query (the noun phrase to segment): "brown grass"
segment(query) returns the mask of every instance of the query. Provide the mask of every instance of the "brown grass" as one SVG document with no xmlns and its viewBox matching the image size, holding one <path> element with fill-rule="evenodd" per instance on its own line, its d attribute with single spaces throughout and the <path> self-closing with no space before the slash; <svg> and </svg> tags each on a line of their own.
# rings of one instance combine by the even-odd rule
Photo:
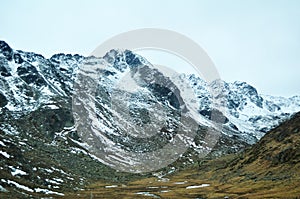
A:
<svg viewBox="0 0 300 199">
<path fill-rule="evenodd" d="M 90 186 L 82 192 L 66 194 L 66 198 L 144 198 L 151 198 L 150 196 L 146 196 L 135 194 L 139 192 L 148 192 L 162 198 L 195 198 L 199 197 L 208 198 L 223 198 L 226 196 L 233 198 L 295 198 L 300 196 L 300 179 L 291 179 L 283 181 L 270 181 L 262 180 L 258 181 L 252 180 L 247 180 L 242 176 L 232 178 L 227 182 L 221 184 L 218 180 L 204 179 L 211 175 L 211 173 L 203 173 L 196 169 L 189 169 L 168 177 L 170 180 L 165 182 L 153 177 L 131 182 L 125 185 L 118 184 L 118 187 L 112 188 L 105 188 L 105 186 L 112 184 L 96 183 Z M 198 185 L 202 184 L 210 184 L 210 186 L 206 187 L 190 189 L 186 189 L 187 186 Z M 183 182 L 188 181 L 184 184 L 176 184 L 176 182 Z"/>
</svg>

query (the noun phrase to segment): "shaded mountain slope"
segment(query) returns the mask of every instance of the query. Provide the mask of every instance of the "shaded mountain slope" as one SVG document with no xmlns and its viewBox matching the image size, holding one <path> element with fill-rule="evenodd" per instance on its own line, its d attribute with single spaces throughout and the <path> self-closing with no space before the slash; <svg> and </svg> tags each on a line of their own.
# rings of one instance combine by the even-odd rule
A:
<svg viewBox="0 0 300 199">
<path fill-rule="evenodd" d="M 249 149 L 242 153 L 235 155 L 226 156 L 212 161 L 201 162 L 199 165 L 200 172 L 196 174 L 201 179 L 207 178 L 218 191 L 215 190 L 216 193 L 223 193 L 220 195 L 230 195 L 235 197 L 254 198 L 293 198 L 300 197 L 300 111 L 289 120 L 282 123 L 282 124 L 268 132 L 261 140 Z"/>
<path fill-rule="evenodd" d="M 290 120 L 286 121 L 266 134 L 261 140 L 250 149 L 245 152 L 237 159 L 228 165 L 230 170 L 237 172 L 239 172 L 252 179 L 261 180 L 274 180 L 272 181 L 288 179 L 300 178 L 300 113 L 296 113 Z"/>
</svg>

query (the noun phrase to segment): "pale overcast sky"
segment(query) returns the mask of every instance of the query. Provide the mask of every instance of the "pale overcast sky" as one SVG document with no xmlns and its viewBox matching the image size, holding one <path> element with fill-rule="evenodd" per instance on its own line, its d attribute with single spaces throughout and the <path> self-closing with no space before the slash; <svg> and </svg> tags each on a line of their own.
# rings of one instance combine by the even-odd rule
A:
<svg viewBox="0 0 300 199">
<path fill-rule="evenodd" d="M 221 0 L 193 1 L 189 0 L 175 1 L 147 0 L 109 1 L 43 0 L 0 1 L 1 8 L 0 17 L 0 39 L 8 42 L 13 48 L 40 53 L 47 57 L 60 52 L 88 55 L 101 43 L 113 36 L 126 31 L 141 28 L 161 28 L 176 31 L 187 36 L 202 46 L 214 62 L 223 80 L 231 82 L 236 80 L 245 81 L 257 88 L 260 93 L 266 94 L 286 96 L 300 95 L 300 1 L 284 0 L 280 1 L 272 0 L 257 1 Z M 182 68 L 178 71 L 189 71 L 168 57 L 149 55 L 148 59 L 158 64 L 175 65 Z"/>
</svg>

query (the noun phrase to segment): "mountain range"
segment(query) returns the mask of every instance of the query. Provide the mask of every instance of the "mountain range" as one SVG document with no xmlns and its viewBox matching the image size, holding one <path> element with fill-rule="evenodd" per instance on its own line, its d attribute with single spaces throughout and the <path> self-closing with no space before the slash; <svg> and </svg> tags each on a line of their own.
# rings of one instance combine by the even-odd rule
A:
<svg viewBox="0 0 300 199">
<path fill-rule="evenodd" d="M 147 167 L 148 174 L 135 174 L 124 172 L 131 167 L 136 172 L 141 165 L 138 164 L 144 153 L 154 151 L 169 143 L 173 144 L 176 136 L 190 131 L 191 126 L 196 129 L 191 139 L 182 140 L 186 147 L 184 151 L 179 150 L 180 156 L 172 157 L 166 167 L 156 166 L 164 173 L 171 173 L 199 162 L 202 154 L 213 158 L 242 151 L 259 141 L 269 131 L 285 121 L 289 120 L 294 113 L 300 111 L 300 97 L 296 96 L 288 98 L 262 95 L 252 86 L 244 82 L 227 83 L 221 80 L 217 80 L 209 84 L 195 74 L 186 74 L 170 73 L 156 68 L 144 58 L 128 50 L 112 50 L 103 57 L 57 54 L 48 59 L 39 54 L 12 49 L 6 42 L 0 41 L 0 151 L 1 158 L 0 165 L 1 172 L 0 191 L 4 193 L 13 192 L 12 197 L 48 195 L 62 195 L 67 191 L 81 190 L 85 185 L 98 180 L 124 182 L 155 174 Z M 91 108 L 96 109 L 97 127 L 93 126 L 93 118 L 88 114 Z M 124 165 L 119 171 L 108 166 L 124 161 Z M 100 136 L 106 137 L 102 143 L 113 143 L 104 147 L 95 141 Z M 216 142 L 212 144 L 205 139 L 209 134 L 217 136 Z M 142 156 L 128 158 L 123 151 L 138 153 Z M 114 156 L 98 156 L 105 150 L 119 154 Z M 212 95 L 211 89 L 220 89 L 217 96 Z M 80 92 L 93 92 L 92 98 Z M 90 81 L 91 74 L 97 77 Z M 94 105 L 88 105 L 89 101 L 94 101 Z M 154 133 L 150 138 L 147 133 Z M 140 130 L 149 128 L 146 132 Z M 97 150 L 92 147 L 98 145 Z M 184 82 L 183 87 L 179 86 Z"/>
</svg>

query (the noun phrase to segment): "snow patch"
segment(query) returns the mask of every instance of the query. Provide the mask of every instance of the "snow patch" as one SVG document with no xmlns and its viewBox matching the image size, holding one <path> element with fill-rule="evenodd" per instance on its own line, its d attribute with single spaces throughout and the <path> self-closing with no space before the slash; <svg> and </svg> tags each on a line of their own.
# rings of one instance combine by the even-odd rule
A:
<svg viewBox="0 0 300 199">
<path fill-rule="evenodd" d="M 105 186 L 105 188 L 115 188 L 119 186 L 117 185 L 107 185 L 109 186 Z"/>
<path fill-rule="evenodd" d="M 46 179 L 44 180 L 51 184 L 60 185 L 61 183 L 54 180 L 48 179 Z"/>
<path fill-rule="evenodd" d="M 4 147 L 6 147 L 6 145 L 1 141 L 0 140 L 0 145 Z"/>
<path fill-rule="evenodd" d="M 4 187 L 0 185 L 0 192 L 8 192 Z"/>
<path fill-rule="evenodd" d="M 6 152 L 0 150 L 0 154 L 6 158 L 10 158 L 10 155 Z"/>
<path fill-rule="evenodd" d="M 34 191 L 37 193 L 43 193 L 47 195 L 51 194 L 54 195 L 52 194 L 56 195 L 63 196 L 65 195 L 62 193 L 57 192 L 46 189 L 39 188 L 35 188 Z"/>
<path fill-rule="evenodd" d="M 9 185 L 13 185 L 18 188 L 21 189 L 22 189 L 29 192 L 34 192 L 34 190 L 26 186 L 20 184 L 14 181 L 8 180 L 7 181 L 3 179 L 1 179 L 1 181 L 8 184 Z"/>
<path fill-rule="evenodd" d="M 186 184 L 187 182 L 188 181 L 185 181 L 181 182 L 174 182 L 173 184 L 181 185 L 182 184 Z"/>
<path fill-rule="evenodd" d="M 160 198 L 160 197 L 156 195 L 149 192 L 138 192 L 134 194 L 138 195 L 149 196 L 155 198 Z"/>
<path fill-rule="evenodd" d="M 200 185 L 195 185 L 186 187 L 186 189 L 192 189 L 197 188 L 201 188 L 210 186 L 210 184 L 202 184 Z"/>
<path fill-rule="evenodd" d="M 9 124 L 0 124 L 0 130 L 2 130 L 5 134 L 12 135 L 18 135 L 19 133 L 16 129 Z"/>
<path fill-rule="evenodd" d="M 53 104 L 51 104 L 47 105 L 48 108 L 53 109 L 59 109 L 59 107 L 58 106 Z"/>
<path fill-rule="evenodd" d="M 21 175 L 27 175 L 29 174 L 17 168 L 12 167 L 14 166 L 9 166 L 9 167 L 11 170 L 11 174 L 12 176 Z"/>
</svg>

